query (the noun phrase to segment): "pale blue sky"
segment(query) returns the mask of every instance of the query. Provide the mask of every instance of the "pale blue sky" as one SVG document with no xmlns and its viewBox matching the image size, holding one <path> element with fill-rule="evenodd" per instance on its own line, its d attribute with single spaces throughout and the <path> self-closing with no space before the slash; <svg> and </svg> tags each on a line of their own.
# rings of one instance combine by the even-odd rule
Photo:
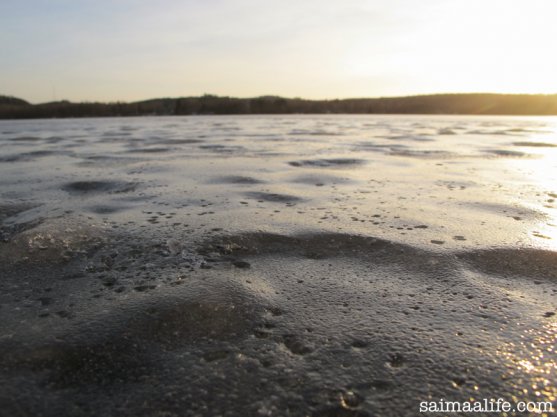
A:
<svg viewBox="0 0 557 417">
<path fill-rule="evenodd" d="M 139 100 L 153 97 L 199 95 L 205 93 L 245 97 L 270 94 L 316 98 L 382 96 L 445 92 L 488 91 L 505 92 L 557 93 L 557 62 L 553 45 L 557 36 L 557 2 L 553 0 L 208 0 L 0 0 L 0 94 L 14 95 L 37 103 L 55 99 L 86 100 Z"/>
</svg>

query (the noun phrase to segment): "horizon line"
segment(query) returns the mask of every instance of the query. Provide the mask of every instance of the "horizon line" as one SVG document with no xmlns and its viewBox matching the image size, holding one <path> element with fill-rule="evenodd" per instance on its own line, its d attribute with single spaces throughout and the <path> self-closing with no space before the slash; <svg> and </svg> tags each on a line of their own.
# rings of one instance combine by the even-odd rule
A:
<svg viewBox="0 0 557 417">
<path fill-rule="evenodd" d="M 386 99 L 393 99 L 419 97 L 454 95 L 468 96 L 475 95 L 521 96 L 557 96 L 557 92 L 547 93 L 520 93 L 500 92 L 479 91 L 475 92 L 443 92 L 400 95 L 368 96 L 336 97 L 322 98 L 305 98 L 301 96 L 285 96 L 274 94 L 265 94 L 253 96 L 245 96 L 223 95 L 212 93 L 206 93 L 199 95 L 161 96 L 146 98 L 138 100 L 108 100 L 106 101 L 81 99 L 77 101 L 73 101 L 68 99 L 62 99 L 40 102 L 31 102 L 17 95 L 5 94 L 0 94 L 0 97 L 14 98 L 22 100 L 32 105 L 67 102 L 76 104 L 83 103 L 101 103 L 105 104 L 114 103 L 136 103 L 154 100 L 172 99 L 193 98 L 209 97 L 228 98 L 245 100 L 263 98 L 278 98 L 292 100 L 317 101 L 369 100 Z"/>
</svg>

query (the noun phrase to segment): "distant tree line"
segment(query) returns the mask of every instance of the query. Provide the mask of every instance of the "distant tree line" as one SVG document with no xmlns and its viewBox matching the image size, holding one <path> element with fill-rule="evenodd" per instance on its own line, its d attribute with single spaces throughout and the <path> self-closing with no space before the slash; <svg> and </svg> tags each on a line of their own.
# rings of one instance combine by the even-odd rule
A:
<svg viewBox="0 0 557 417">
<path fill-rule="evenodd" d="M 0 96 L 0 119 L 101 117 L 120 116 L 167 115 L 252 114 L 381 114 L 459 114 L 482 115 L 557 115 L 557 95 L 478 94 L 444 94 L 400 97 L 321 100 L 313 100 L 267 96 L 252 98 L 240 98 L 206 95 L 198 97 L 164 98 L 129 103 L 121 102 L 106 103 L 94 102 L 73 103 L 68 101 L 58 101 L 33 105 L 16 97 Z"/>
</svg>

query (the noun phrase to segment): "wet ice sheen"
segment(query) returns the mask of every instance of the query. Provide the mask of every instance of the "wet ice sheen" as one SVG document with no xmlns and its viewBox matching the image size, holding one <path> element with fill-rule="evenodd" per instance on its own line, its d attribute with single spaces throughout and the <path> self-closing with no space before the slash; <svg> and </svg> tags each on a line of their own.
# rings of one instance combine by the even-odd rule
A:
<svg viewBox="0 0 557 417">
<path fill-rule="evenodd" d="M 393 416 L 416 416 L 420 400 L 435 399 L 504 398 L 508 400 L 555 401 L 557 282 L 557 187 L 557 124 L 553 118 L 418 116 L 243 116 L 14 121 L 0 121 L 0 414 L 24 416 L 96 415 L 265 416 Z"/>
</svg>

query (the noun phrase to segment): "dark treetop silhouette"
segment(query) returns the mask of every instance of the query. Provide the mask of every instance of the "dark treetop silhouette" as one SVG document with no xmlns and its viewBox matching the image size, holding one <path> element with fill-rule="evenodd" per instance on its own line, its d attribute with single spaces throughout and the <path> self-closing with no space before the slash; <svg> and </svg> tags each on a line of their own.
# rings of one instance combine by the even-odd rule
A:
<svg viewBox="0 0 557 417">
<path fill-rule="evenodd" d="M 239 98 L 208 95 L 198 97 L 162 98 L 133 102 L 113 102 L 109 103 L 91 102 L 74 103 L 67 101 L 32 104 L 14 97 L 0 96 L 0 118 L 5 119 L 84 117 L 163 115 L 220 114 L 292 114 L 296 113 L 315 114 L 333 113 L 356 114 L 454 114 L 495 115 L 557 115 L 557 94 L 548 95 L 495 94 L 481 93 L 470 94 L 440 94 L 402 97 L 317 100 L 271 96 L 265 96 L 253 98 Z"/>
</svg>

